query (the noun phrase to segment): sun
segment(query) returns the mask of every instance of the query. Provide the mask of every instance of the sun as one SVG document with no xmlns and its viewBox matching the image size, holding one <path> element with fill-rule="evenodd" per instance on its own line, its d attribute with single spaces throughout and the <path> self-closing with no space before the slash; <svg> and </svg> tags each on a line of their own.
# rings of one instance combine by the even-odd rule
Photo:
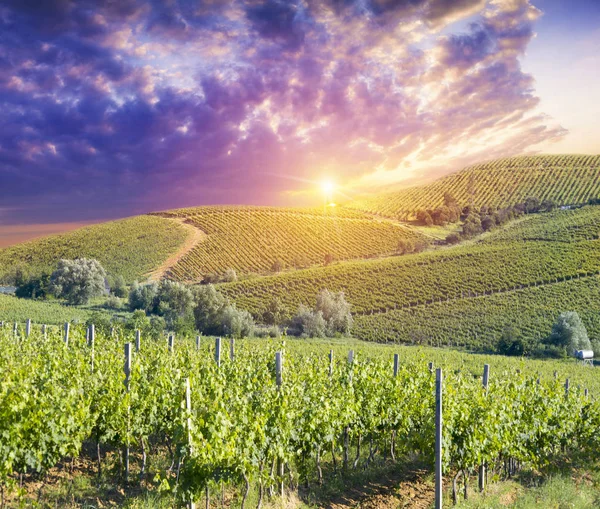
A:
<svg viewBox="0 0 600 509">
<path fill-rule="evenodd" d="M 325 180 L 321 182 L 321 189 L 324 194 L 328 197 L 332 195 L 335 190 L 335 183 L 331 180 Z"/>
</svg>

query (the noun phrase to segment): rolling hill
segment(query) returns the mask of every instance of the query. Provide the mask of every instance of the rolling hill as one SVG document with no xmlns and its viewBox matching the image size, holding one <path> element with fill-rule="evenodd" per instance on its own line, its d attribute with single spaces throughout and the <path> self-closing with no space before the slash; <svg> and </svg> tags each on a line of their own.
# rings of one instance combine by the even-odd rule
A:
<svg viewBox="0 0 600 509">
<path fill-rule="evenodd" d="M 206 236 L 167 273 L 168 277 L 181 281 L 199 281 L 207 274 L 221 275 L 229 268 L 235 269 L 238 274 L 266 274 L 277 272 L 273 267 L 277 263 L 283 268 L 302 268 L 323 264 L 327 256 L 334 260 L 348 260 L 388 256 L 395 253 L 400 239 L 410 239 L 414 242 L 427 243 L 427 238 L 411 228 L 388 221 L 377 220 L 361 212 L 334 207 L 323 209 L 292 209 L 269 207 L 199 207 L 159 213 L 164 217 L 180 219 L 204 232 Z"/>
<path fill-rule="evenodd" d="M 69 259 L 85 257 L 99 260 L 110 276 L 122 275 L 128 282 L 141 278 L 166 260 L 169 255 L 178 250 L 189 234 L 183 224 L 158 217 L 146 215 L 104 223 L 83 228 L 64 234 L 51 236 L 0 249 L 0 281 L 8 275 L 17 267 L 22 267 L 26 272 L 37 274 L 54 270 L 58 261 L 63 258 Z"/>
<path fill-rule="evenodd" d="M 528 336 L 537 338 L 548 333 L 552 322 L 561 311 L 579 311 L 594 337 L 600 336 L 600 305 L 598 300 L 600 265 L 600 206 L 589 206 L 579 209 L 527 216 L 466 245 L 383 260 L 347 263 L 221 285 L 220 289 L 242 308 L 247 309 L 259 317 L 270 302 L 276 297 L 292 316 L 299 304 L 313 304 L 319 290 L 344 291 L 356 318 L 355 334 L 360 338 L 379 341 L 419 342 L 436 340 L 442 344 L 452 342 L 479 348 L 498 336 L 506 325 L 519 324 L 519 330 Z"/>
<path fill-rule="evenodd" d="M 454 196 L 460 205 L 465 206 L 471 203 L 477 207 L 488 206 L 499 208 L 513 205 L 523 201 L 528 197 L 536 197 L 541 201 L 549 199 L 560 205 L 586 204 L 590 198 L 600 197 L 600 155 L 536 155 L 500 159 L 471 166 L 426 185 L 408 188 L 348 203 L 347 207 L 401 220 L 411 220 L 417 211 L 423 209 L 433 209 L 443 204 L 444 193 L 449 192 Z"/>
</svg>

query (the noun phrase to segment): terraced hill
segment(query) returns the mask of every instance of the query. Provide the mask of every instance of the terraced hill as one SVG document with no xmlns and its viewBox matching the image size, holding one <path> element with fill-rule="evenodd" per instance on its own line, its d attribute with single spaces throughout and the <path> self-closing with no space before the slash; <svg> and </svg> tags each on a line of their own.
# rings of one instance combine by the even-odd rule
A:
<svg viewBox="0 0 600 509">
<path fill-rule="evenodd" d="M 60 235 L 51 236 L 0 249 L 0 281 L 18 266 L 31 273 L 37 274 L 43 271 L 52 271 L 61 258 L 69 259 L 83 257 L 94 258 L 100 261 L 110 275 L 121 275 L 129 282 L 141 278 L 166 260 L 168 256 L 177 250 L 189 234 L 185 227 L 177 222 L 158 217 L 145 215 L 91 226 Z"/>
<path fill-rule="evenodd" d="M 309 269 L 282 275 L 221 285 L 220 289 L 240 306 L 259 316 L 273 298 L 278 298 L 291 316 L 299 304 L 313 304 L 317 293 L 324 288 L 335 291 L 344 291 L 356 317 L 355 333 L 361 338 L 379 341 L 419 342 L 423 340 L 456 341 L 473 346 L 480 346 L 499 334 L 503 327 L 516 322 L 523 323 L 522 331 L 532 337 L 547 334 L 553 319 L 562 311 L 575 310 L 581 313 L 594 334 L 600 335 L 600 302 L 597 297 L 600 268 L 600 242 L 598 238 L 600 219 L 600 206 L 589 206 L 576 210 L 557 211 L 550 214 L 528 216 L 504 229 L 495 231 L 473 244 L 390 259 L 339 264 L 331 267 Z"/>
<path fill-rule="evenodd" d="M 389 221 L 377 220 L 366 214 L 357 211 L 329 207 L 325 209 L 292 209 L 269 207 L 198 207 L 158 213 L 164 217 L 181 219 L 204 232 L 207 236 L 168 271 L 167 276 L 180 281 L 197 281 L 207 274 L 222 274 L 229 268 L 233 268 L 240 274 L 256 273 L 261 274 L 273 273 L 276 263 L 282 268 L 300 268 L 323 264 L 326 257 L 336 260 L 348 260 L 384 256 L 396 253 L 399 239 L 410 239 L 414 242 L 427 243 L 426 237 L 412 229 Z"/>
<path fill-rule="evenodd" d="M 348 203 L 348 207 L 402 220 L 412 219 L 416 211 L 423 209 L 433 209 L 442 205 L 445 192 L 450 192 L 463 207 L 471 203 L 478 206 L 506 207 L 523 201 L 530 196 L 543 200 L 550 199 L 560 205 L 585 204 L 591 198 L 600 197 L 600 155 L 540 155 L 536 156 L 522 156 L 495 160 L 475 165 L 437 180 L 427 185 L 408 188 L 402 190 Z"/>
</svg>

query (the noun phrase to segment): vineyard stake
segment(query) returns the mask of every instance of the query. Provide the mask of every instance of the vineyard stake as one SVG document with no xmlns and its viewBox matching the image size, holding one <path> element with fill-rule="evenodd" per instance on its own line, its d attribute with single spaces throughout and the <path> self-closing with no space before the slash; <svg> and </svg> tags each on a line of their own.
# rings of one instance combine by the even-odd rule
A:
<svg viewBox="0 0 600 509">
<path fill-rule="evenodd" d="M 352 382 L 352 369 L 354 361 L 354 350 L 350 350 L 348 353 L 348 363 L 351 369 L 350 370 L 349 377 L 349 381 Z"/>
<path fill-rule="evenodd" d="M 125 354 L 124 371 L 125 378 L 124 382 L 126 393 L 129 393 L 130 389 L 131 360 L 131 343 L 126 343 L 124 346 L 124 356 Z M 129 473 L 129 440 L 127 437 L 126 442 L 123 454 L 124 455 L 125 477 L 125 484 L 128 485 Z M 127 433 L 129 433 L 130 412 L 130 408 L 128 405 L 127 412 Z"/>
<path fill-rule="evenodd" d="M 196 350 L 199 350 L 200 349 L 200 345 L 201 339 L 200 341 L 201 336 L 199 335 L 197 335 L 196 338 Z"/>
<path fill-rule="evenodd" d="M 570 380 L 567 378 L 564 385 L 565 389 L 565 396 L 568 396 L 569 394 L 570 384 Z"/>
<path fill-rule="evenodd" d="M 222 338 L 218 337 L 215 340 L 215 360 L 218 367 L 220 367 L 221 359 L 221 339 Z"/>
<path fill-rule="evenodd" d="M 443 478 L 442 477 L 442 392 L 443 388 L 442 379 L 442 368 L 436 368 L 436 390 L 435 399 L 436 403 L 435 416 L 435 495 L 435 509 L 442 509 L 442 496 L 443 492 L 442 487 Z"/>
<path fill-rule="evenodd" d="M 192 447 L 192 443 L 191 428 L 192 424 L 191 411 L 192 411 L 191 404 L 191 396 L 190 379 L 186 377 L 185 381 L 185 385 L 186 395 L 185 393 L 186 401 L 187 421 L 188 443 L 189 451 L 191 456 L 193 451 Z M 190 494 L 190 499 L 188 503 L 188 509 L 195 509 L 195 504 L 193 500 L 193 496 Z"/>
<path fill-rule="evenodd" d="M 334 354 L 332 349 L 330 349 L 329 356 L 329 376 L 331 377 L 333 373 L 333 362 Z"/>
<path fill-rule="evenodd" d="M 395 353 L 393 359 L 393 376 L 397 378 L 399 366 L 399 354 Z"/>
<path fill-rule="evenodd" d="M 170 334 L 168 338 L 168 349 L 169 353 L 173 353 L 174 349 L 174 335 L 172 334 Z"/>
<path fill-rule="evenodd" d="M 483 461 L 479 468 L 479 488 L 480 492 L 483 492 L 485 488 L 485 483 L 486 467 Z M 487 395 L 489 380 L 489 374 L 490 368 L 489 364 L 485 364 L 483 374 L 483 389 Z"/>
<path fill-rule="evenodd" d="M 275 354 L 276 383 L 279 390 L 281 389 L 282 383 L 282 352 L 278 350 Z M 278 473 L 280 478 L 280 493 L 283 501 L 284 493 L 284 479 L 283 481 L 284 473 L 284 463 L 282 459 L 279 459 Z"/>
<path fill-rule="evenodd" d="M 429 362 L 428 365 L 429 370 L 432 374 L 433 373 L 434 367 L 433 362 Z"/>
<path fill-rule="evenodd" d="M 138 353 L 140 352 L 141 344 L 141 331 L 138 329 L 137 328 L 135 335 L 135 344 L 136 352 Z"/>
<path fill-rule="evenodd" d="M 68 322 L 67 321 L 64 325 L 64 341 L 66 346 L 68 346 L 69 340 L 70 323 Z"/>
<path fill-rule="evenodd" d="M 47 328 L 46 324 L 43 324 L 41 330 L 42 334 L 44 339 L 47 339 Z"/>
<path fill-rule="evenodd" d="M 89 328 L 88 329 L 88 345 L 91 349 L 91 371 L 93 374 L 94 370 L 94 356 L 95 334 L 95 328 L 94 324 L 90 324 Z"/>
<path fill-rule="evenodd" d="M 233 363 L 234 360 L 235 354 L 235 340 L 234 338 L 230 338 L 230 359 Z"/>
<path fill-rule="evenodd" d="M 31 331 L 31 319 L 28 318 L 26 322 L 26 335 L 27 339 L 30 335 Z"/>
<path fill-rule="evenodd" d="M 13 334 L 16 336 L 18 333 L 18 324 L 15 320 L 13 328 Z"/>
</svg>

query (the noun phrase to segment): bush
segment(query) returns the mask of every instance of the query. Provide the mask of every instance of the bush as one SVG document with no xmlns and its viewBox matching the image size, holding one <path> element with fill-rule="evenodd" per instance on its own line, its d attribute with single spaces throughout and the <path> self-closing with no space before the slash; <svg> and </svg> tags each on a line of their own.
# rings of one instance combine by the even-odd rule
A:
<svg viewBox="0 0 600 509">
<path fill-rule="evenodd" d="M 446 237 L 445 241 L 446 243 L 451 245 L 458 244 L 461 240 L 461 238 L 459 234 L 455 233 L 451 233 Z"/>
<path fill-rule="evenodd" d="M 232 268 L 228 268 L 225 272 L 222 279 L 223 282 L 234 282 L 238 280 L 236 271 Z"/>
<path fill-rule="evenodd" d="M 34 278 L 30 278 L 26 281 L 21 280 L 21 284 L 17 286 L 15 293 L 16 297 L 34 299 L 45 299 L 50 292 L 51 285 L 50 280 L 50 274 L 42 274 L 41 276 Z"/>
<path fill-rule="evenodd" d="M 339 332 L 345 335 L 349 334 L 353 324 L 353 319 L 350 310 L 350 305 L 345 299 L 344 292 L 333 293 L 328 290 L 322 290 L 317 297 L 317 299 L 315 311 L 321 313 L 326 323 L 326 331 L 327 335 L 332 336 Z"/>
<path fill-rule="evenodd" d="M 263 322 L 268 325 L 279 325 L 283 324 L 286 318 L 287 314 L 287 309 L 283 306 L 281 302 L 278 298 L 272 299 L 263 313 Z"/>
<path fill-rule="evenodd" d="M 109 295 L 104 304 L 104 307 L 110 309 L 115 309 L 117 310 L 122 308 L 123 304 L 122 300 L 114 295 Z"/>
<path fill-rule="evenodd" d="M 314 311 L 303 305 L 300 305 L 296 314 L 292 321 L 292 327 L 298 335 L 305 337 L 324 337 L 326 332 L 326 323 L 321 311 Z"/>
<path fill-rule="evenodd" d="M 136 280 L 133 284 L 129 293 L 129 307 L 130 311 L 134 311 L 140 309 L 150 313 L 152 312 L 155 306 L 155 299 L 158 292 L 158 283 L 152 283 L 144 285 L 140 285 Z"/>
<path fill-rule="evenodd" d="M 254 330 L 254 321 L 250 313 L 244 310 L 239 310 L 233 305 L 226 305 L 221 312 L 220 323 L 222 334 L 239 338 L 244 337 L 249 337 L 253 336 Z"/>
<path fill-rule="evenodd" d="M 532 342 L 527 340 L 522 336 L 518 336 L 513 326 L 508 326 L 503 332 L 497 344 L 496 349 L 498 353 L 509 356 L 518 356 L 529 355 L 536 345 Z"/>
<path fill-rule="evenodd" d="M 560 314 L 552 329 L 550 336 L 545 340 L 545 344 L 564 350 L 565 355 L 573 355 L 576 350 L 590 350 L 592 347 L 586 329 L 577 312 L 567 312 Z"/>
<path fill-rule="evenodd" d="M 412 253 L 414 251 L 415 247 L 414 243 L 409 239 L 401 239 L 398 241 L 397 248 L 397 253 L 401 255 Z"/>
<path fill-rule="evenodd" d="M 81 258 L 74 260 L 60 260 L 57 270 L 51 275 L 51 291 L 58 297 L 65 298 L 69 304 L 79 305 L 88 303 L 91 298 L 103 295 L 105 292 L 105 285 L 106 273 L 100 264 L 97 260 Z"/>
<path fill-rule="evenodd" d="M 127 288 L 123 276 L 119 275 L 114 278 L 111 288 L 111 292 L 115 297 L 123 298 L 127 297 Z"/>
</svg>

